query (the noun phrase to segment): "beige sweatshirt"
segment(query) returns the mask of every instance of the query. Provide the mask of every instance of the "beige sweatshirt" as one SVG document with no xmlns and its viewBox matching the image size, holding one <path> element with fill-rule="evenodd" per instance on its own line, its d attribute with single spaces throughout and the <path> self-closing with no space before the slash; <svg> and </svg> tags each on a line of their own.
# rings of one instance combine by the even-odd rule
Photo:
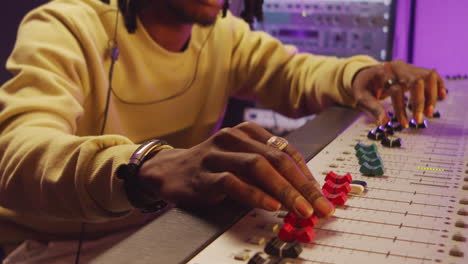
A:
<svg viewBox="0 0 468 264">
<path fill-rule="evenodd" d="M 128 203 L 121 181 L 114 176 L 116 168 L 127 161 L 139 143 L 152 138 L 166 139 L 173 146 L 185 148 L 199 143 L 212 134 L 223 114 L 228 96 L 232 95 L 252 98 L 282 113 L 295 116 L 317 112 L 333 102 L 349 105 L 354 104 L 349 92 L 354 74 L 361 68 L 378 63 L 369 57 L 361 56 L 345 59 L 292 53 L 276 40 L 263 32 L 251 32 L 247 24 L 230 15 L 209 27 L 194 26 L 189 47 L 182 53 L 169 52 L 156 44 L 139 23 L 136 34 L 128 34 L 121 19 L 116 31 L 120 54 L 113 76 L 113 89 L 105 135 L 99 135 L 104 113 L 110 63 L 109 48 L 115 30 L 116 4 L 106 5 L 97 0 L 55 0 L 29 13 L 21 23 L 15 48 L 6 65 L 14 77 L 0 88 L 0 244 L 17 243 L 26 239 L 55 239 L 72 238 L 80 231 L 80 222 L 87 222 L 87 233 L 98 235 L 133 224 L 140 224 L 145 221 Z"/>
</svg>

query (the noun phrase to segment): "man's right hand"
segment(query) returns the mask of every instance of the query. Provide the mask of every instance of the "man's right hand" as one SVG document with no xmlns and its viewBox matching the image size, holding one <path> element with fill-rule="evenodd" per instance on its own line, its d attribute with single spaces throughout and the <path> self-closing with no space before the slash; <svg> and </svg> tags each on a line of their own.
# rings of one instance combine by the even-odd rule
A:
<svg viewBox="0 0 468 264">
<path fill-rule="evenodd" d="M 315 212 L 319 216 L 328 216 L 334 213 L 334 207 L 321 193 L 320 187 L 308 169 L 304 160 L 294 147 L 289 145 L 282 151 L 270 146 L 266 145 L 267 140 L 274 135 L 254 123 L 244 123 L 232 128 L 223 129 L 202 143 L 189 149 L 171 149 L 163 150 L 142 165 L 139 176 L 141 181 L 152 189 L 159 198 L 181 205 L 194 204 L 210 204 L 219 202 L 227 196 L 251 207 L 260 208 L 271 211 L 277 211 L 281 205 L 300 216 L 308 217 Z"/>
</svg>

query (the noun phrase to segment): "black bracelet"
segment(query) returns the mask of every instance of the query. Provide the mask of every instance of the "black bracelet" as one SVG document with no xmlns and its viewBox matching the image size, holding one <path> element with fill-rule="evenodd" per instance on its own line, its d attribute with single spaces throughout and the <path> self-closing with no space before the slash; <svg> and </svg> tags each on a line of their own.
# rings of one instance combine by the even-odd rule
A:
<svg viewBox="0 0 468 264">
<path fill-rule="evenodd" d="M 150 140 L 150 141 L 143 143 L 132 155 L 128 164 L 121 165 L 117 170 L 117 177 L 124 181 L 124 188 L 128 199 L 131 205 L 145 213 L 150 213 L 158 211 L 167 206 L 167 202 L 157 199 L 154 194 L 147 189 L 138 179 L 138 175 L 140 168 L 144 161 L 145 161 L 163 149 L 171 149 L 172 147 L 162 140 Z"/>
</svg>

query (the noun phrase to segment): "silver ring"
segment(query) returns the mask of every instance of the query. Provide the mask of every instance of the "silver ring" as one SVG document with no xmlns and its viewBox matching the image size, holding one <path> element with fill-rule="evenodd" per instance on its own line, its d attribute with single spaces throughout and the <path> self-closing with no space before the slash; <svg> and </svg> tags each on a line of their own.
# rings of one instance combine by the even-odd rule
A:
<svg viewBox="0 0 468 264">
<path fill-rule="evenodd" d="M 275 136 L 271 136 L 273 137 L 269 138 L 266 144 L 269 146 L 279 149 L 281 151 L 283 151 L 288 145 L 289 144 L 287 140 L 281 137 Z"/>
<path fill-rule="evenodd" d="M 392 86 L 400 83 L 396 80 L 392 79 L 387 79 L 389 80 L 385 81 L 384 86 L 385 89 L 390 89 L 391 87 Z"/>
</svg>

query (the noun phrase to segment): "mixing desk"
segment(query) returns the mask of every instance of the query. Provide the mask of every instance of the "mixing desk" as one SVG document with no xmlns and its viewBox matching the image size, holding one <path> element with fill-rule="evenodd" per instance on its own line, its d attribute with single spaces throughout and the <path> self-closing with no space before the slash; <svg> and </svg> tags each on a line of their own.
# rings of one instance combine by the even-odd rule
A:
<svg viewBox="0 0 468 264">
<path fill-rule="evenodd" d="M 252 210 L 189 262 L 191 264 L 226 263 L 238 264 L 243 263 L 394 263 L 467 263 L 468 245 L 466 241 L 468 236 L 468 116 L 464 111 L 465 104 L 468 100 L 468 81 L 447 81 L 449 93 L 448 99 L 436 105 L 440 115 L 427 119 L 427 128 L 418 127 L 395 131 L 393 135 L 388 135 L 387 143 L 400 139 L 401 146 L 385 147 L 381 140 L 373 140 L 369 132 L 376 129 L 376 125 L 371 122 L 368 116 L 362 115 L 358 118 L 307 164 L 322 186 L 325 182 L 325 175 L 332 171 L 338 175 L 351 174 L 354 180 L 366 181 L 367 185 L 364 192 L 358 194 L 348 193 L 346 205 L 338 206 L 334 216 L 328 219 L 323 219 L 314 227 L 315 237 L 311 242 L 297 245 L 302 251 L 297 258 L 283 258 L 265 253 L 265 248 L 274 246 L 273 240 L 284 223 L 285 211 L 271 213 L 260 210 Z M 383 175 L 369 176 L 359 156 L 360 149 L 373 144 L 377 146 L 376 152 L 382 163 L 378 165 L 383 171 Z M 299 243 L 288 242 L 276 246 L 286 248 Z M 377 164 L 367 165 L 372 168 Z"/>
</svg>

